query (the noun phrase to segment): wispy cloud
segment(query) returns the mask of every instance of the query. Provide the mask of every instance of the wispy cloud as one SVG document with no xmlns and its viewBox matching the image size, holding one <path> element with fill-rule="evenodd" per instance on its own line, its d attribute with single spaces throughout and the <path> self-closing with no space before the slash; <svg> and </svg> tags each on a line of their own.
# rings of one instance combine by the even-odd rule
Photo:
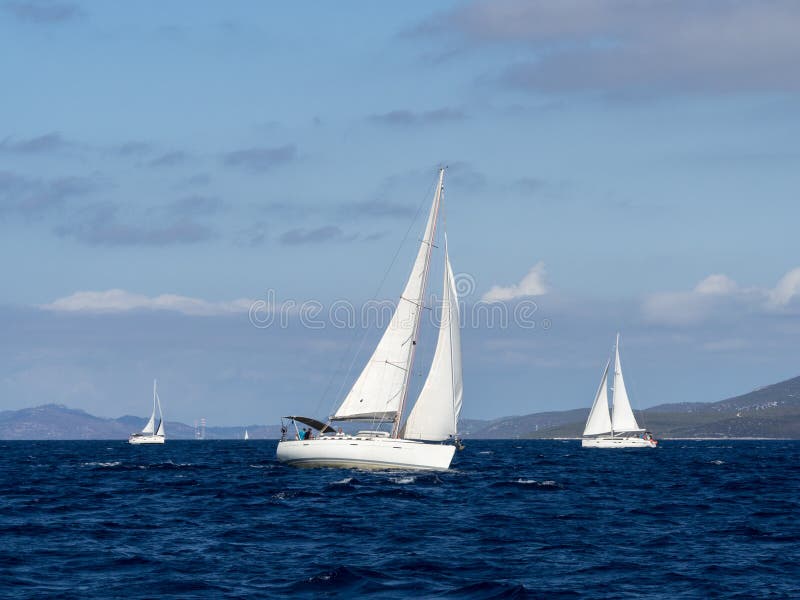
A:
<svg viewBox="0 0 800 600">
<path fill-rule="evenodd" d="M 289 245 L 298 245 L 313 244 L 327 242 L 343 242 L 356 240 L 356 236 L 352 235 L 347 235 L 337 226 L 330 225 L 312 229 L 293 229 L 285 232 L 280 236 L 279 241 L 284 244 Z"/>
<path fill-rule="evenodd" d="M 416 211 L 415 207 L 409 205 L 381 200 L 372 200 L 370 201 L 356 202 L 348 203 L 341 205 L 339 212 L 342 216 L 350 218 L 368 217 L 375 218 L 408 218 L 413 217 Z"/>
<path fill-rule="evenodd" d="M 105 291 L 80 291 L 47 304 L 38 306 L 43 310 L 67 313 L 121 313 L 135 311 L 170 311 L 192 316 L 215 316 L 247 313 L 255 302 L 250 299 L 239 299 L 230 301 L 214 302 L 180 295 L 164 294 L 152 297 L 119 289 L 112 289 Z"/>
<path fill-rule="evenodd" d="M 791 0 L 739 0 L 735 2 L 697 2 L 693 0 L 676 0 L 669 2 L 631 2 L 627 0 L 532 2 L 525 0 L 477 0 L 463 4 L 420 25 L 415 33 L 447 40 L 462 52 L 486 45 L 505 45 L 514 52 L 517 62 L 508 66 L 502 79 L 507 84 L 536 91 L 666 92 L 799 91 L 800 77 L 795 66 L 800 55 L 800 4 Z"/>
<path fill-rule="evenodd" d="M 44 154 L 62 150 L 74 144 L 64 139 L 58 132 L 52 132 L 42 135 L 27 139 L 15 140 L 12 138 L 7 138 L 0 142 L 0 152 L 23 154 Z"/>
<path fill-rule="evenodd" d="M 462 121 L 466 119 L 466 115 L 462 110 L 448 107 L 445 107 L 427 111 L 415 111 L 404 109 L 393 110 L 388 112 L 369 116 L 369 121 L 379 124 L 391 126 L 408 127 L 442 124 L 442 123 Z"/>
<path fill-rule="evenodd" d="M 182 165 L 189 161 L 190 156 L 186 152 L 180 151 L 172 151 L 163 154 L 149 161 L 147 165 L 151 167 L 170 167 Z"/>
<path fill-rule="evenodd" d="M 238 150 L 230 152 L 224 155 L 223 160 L 224 164 L 228 166 L 241 168 L 253 172 L 265 172 L 271 170 L 277 166 L 289 163 L 297 159 L 297 148 L 293 145 L 285 145 L 277 147 L 256 147 Z"/>
<path fill-rule="evenodd" d="M 115 154 L 125 157 L 140 157 L 149 154 L 154 151 L 154 146 L 152 143 L 143 141 L 129 141 L 113 146 L 110 150 Z"/>
<path fill-rule="evenodd" d="M 39 24 L 52 24 L 66 22 L 80 17 L 84 14 L 81 8 L 76 4 L 59 2 L 50 2 L 39 0 L 29 0 L 27 1 L 10 1 L 2 4 L 2 9 L 20 21 Z"/>
<path fill-rule="evenodd" d="M 267 224 L 259 221 L 239 230 L 236 235 L 235 239 L 235 243 L 240 246 L 249 247 L 259 246 L 263 244 L 267 241 L 267 235 L 269 230 Z"/>
<path fill-rule="evenodd" d="M 97 185 L 94 179 L 83 177 L 58 177 L 50 179 L 31 178 L 7 171 L 0 171 L 0 216 L 7 215 L 14 215 L 26 218 L 36 218 L 61 207 L 68 199 L 87 195 L 96 190 Z"/>
<path fill-rule="evenodd" d="M 184 217 L 172 222 L 153 224 L 125 223 L 118 218 L 118 207 L 110 203 L 101 203 L 88 207 L 80 212 L 72 223 L 61 225 L 55 228 L 55 233 L 63 237 L 68 237 L 89 245 L 100 246 L 163 246 L 198 243 L 215 238 L 217 234 L 210 227 L 196 223 Z"/>
<path fill-rule="evenodd" d="M 501 302 L 514 300 L 519 298 L 544 295 L 549 291 L 545 278 L 546 272 L 544 262 L 538 261 L 522 279 L 519 283 L 508 286 L 500 286 L 496 285 L 483 295 L 482 300 L 486 302 Z"/>
</svg>

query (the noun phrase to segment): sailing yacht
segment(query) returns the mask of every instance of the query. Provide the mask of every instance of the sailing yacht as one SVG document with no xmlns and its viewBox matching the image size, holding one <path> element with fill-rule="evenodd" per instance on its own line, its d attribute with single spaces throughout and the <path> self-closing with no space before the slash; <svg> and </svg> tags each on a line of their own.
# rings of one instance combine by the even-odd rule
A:
<svg viewBox="0 0 800 600">
<path fill-rule="evenodd" d="M 630 404 L 622 373 L 619 350 L 619 334 L 617 334 L 614 361 L 614 377 L 612 391 L 612 412 L 609 411 L 607 383 L 611 358 L 607 361 L 583 434 L 582 447 L 611 448 L 656 447 L 658 442 L 653 437 L 651 433 L 639 427 Z"/>
<path fill-rule="evenodd" d="M 131 434 L 128 440 L 130 444 L 163 444 L 165 441 L 164 421 L 157 389 L 157 381 L 154 379 L 153 394 L 153 410 L 150 418 L 141 432 Z M 158 411 L 158 422 L 156 425 L 156 408 Z"/>
<path fill-rule="evenodd" d="M 249 435 L 247 429 L 245 429 L 244 436 L 244 438 L 242 438 L 246 441 L 249 440 Z"/>
<path fill-rule="evenodd" d="M 409 389 L 437 223 L 439 210 L 443 195 L 444 169 L 440 169 L 438 182 L 422 240 L 411 272 L 389 325 L 360 375 L 334 414 L 325 423 L 308 417 L 289 416 L 298 434 L 296 439 L 287 439 L 285 432 L 277 448 L 277 460 L 291 465 L 365 468 L 378 469 L 397 468 L 404 469 L 445 470 L 450 466 L 457 444 L 457 426 L 463 395 L 458 297 L 445 239 L 442 311 L 435 352 L 427 378 L 406 421 L 402 422 Z M 336 433 L 332 422 L 367 421 L 370 427 L 353 435 L 345 435 L 340 427 Z M 315 438 L 296 429 L 298 422 L 320 432 Z"/>
</svg>

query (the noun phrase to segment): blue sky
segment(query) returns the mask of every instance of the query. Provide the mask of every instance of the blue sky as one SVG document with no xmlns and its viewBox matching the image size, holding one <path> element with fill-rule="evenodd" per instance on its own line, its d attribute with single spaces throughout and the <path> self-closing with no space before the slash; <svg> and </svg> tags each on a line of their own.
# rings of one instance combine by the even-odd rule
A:
<svg viewBox="0 0 800 600">
<path fill-rule="evenodd" d="M 324 415 L 333 408 L 378 331 L 304 328 L 295 314 L 286 328 L 253 328 L 246 309 L 273 289 L 278 301 L 352 302 L 395 298 L 407 274 L 439 164 L 449 165 L 445 209 L 453 265 L 467 285 L 466 309 L 492 300 L 512 313 L 519 303 L 536 302 L 535 327 L 468 327 L 464 334 L 465 416 L 482 418 L 588 405 L 617 330 L 623 333 L 623 359 L 635 408 L 673 401 L 714 401 L 800 372 L 800 253 L 798 191 L 800 8 L 790 1 L 557 2 L 325 3 L 76 2 L 0 1 L 0 271 L 0 409 L 59 402 L 107 416 L 145 413 L 151 377 L 159 377 L 167 411 L 174 418 L 224 424 L 271 422 L 286 411 Z"/>
</svg>

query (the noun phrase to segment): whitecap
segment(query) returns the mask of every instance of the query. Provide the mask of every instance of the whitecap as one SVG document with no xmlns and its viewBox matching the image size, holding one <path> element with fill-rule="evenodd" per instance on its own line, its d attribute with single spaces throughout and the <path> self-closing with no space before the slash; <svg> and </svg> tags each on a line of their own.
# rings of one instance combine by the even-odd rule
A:
<svg viewBox="0 0 800 600">
<path fill-rule="evenodd" d="M 710 463 L 716 465 L 720 465 L 724 464 L 724 461 L 720 460 L 712 460 L 714 461 L 710 461 Z"/>
<path fill-rule="evenodd" d="M 122 463 L 119 461 L 113 461 L 111 462 L 88 462 L 82 463 L 82 466 L 95 467 L 115 467 L 120 465 Z"/>
<path fill-rule="evenodd" d="M 531 479 L 523 479 L 521 478 L 516 481 L 516 483 L 526 485 L 536 485 L 540 487 L 559 487 L 559 485 L 556 481 L 552 480 L 539 481 Z"/>
<path fill-rule="evenodd" d="M 333 482 L 332 485 L 345 485 L 349 484 L 353 481 L 353 477 L 347 477 L 343 479 L 336 481 Z"/>
<path fill-rule="evenodd" d="M 479 454 L 493 454 L 493 451 L 488 450 L 486 451 L 480 451 Z"/>
<path fill-rule="evenodd" d="M 392 478 L 392 482 L 399 484 L 406 484 L 413 483 L 416 481 L 416 477 L 412 476 L 403 476 L 405 477 L 400 477 Z"/>
</svg>

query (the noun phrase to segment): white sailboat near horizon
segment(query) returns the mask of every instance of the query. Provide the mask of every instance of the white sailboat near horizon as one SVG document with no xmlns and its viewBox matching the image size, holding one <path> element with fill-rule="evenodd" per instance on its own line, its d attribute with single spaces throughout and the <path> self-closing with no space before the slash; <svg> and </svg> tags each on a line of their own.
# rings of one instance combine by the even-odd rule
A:
<svg viewBox="0 0 800 600">
<path fill-rule="evenodd" d="M 612 411 L 609 411 L 607 387 L 608 374 L 612 358 L 607 361 L 582 437 L 582 447 L 603 448 L 623 448 L 646 447 L 655 448 L 658 443 L 649 432 L 639 426 L 632 409 L 623 378 L 619 352 L 619 334 L 617 334 L 614 357 L 614 377 L 612 389 Z"/>
<path fill-rule="evenodd" d="M 249 440 L 249 436 L 248 431 L 249 430 L 245 429 L 244 436 L 244 438 L 242 438 L 246 441 Z"/>
<path fill-rule="evenodd" d="M 128 440 L 130 444 L 165 444 L 165 431 L 163 415 L 157 389 L 157 382 L 154 378 L 153 391 L 153 410 L 150 418 L 141 432 L 131 434 Z M 156 425 L 156 410 L 158 410 L 158 422 Z"/>
<path fill-rule="evenodd" d="M 363 370 L 336 411 L 326 423 L 308 417 L 292 416 L 286 418 L 318 430 L 319 436 L 309 439 L 287 439 L 285 435 L 277 446 L 277 460 L 294 466 L 448 470 L 456 449 L 458 420 L 462 405 L 463 390 L 458 298 L 445 240 L 442 312 L 435 352 L 426 380 L 406 421 L 402 422 L 410 383 L 440 205 L 443 193 L 444 169 L 440 169 L 437 187 L 415 262 L 390 323 Z M 333 421 L 365 421 L 371 423 L 370 429 L 346 436 L 341 430 L 334 434 Z M 390 424 L 390 431 L 380 429 Z"/>
</svg>

